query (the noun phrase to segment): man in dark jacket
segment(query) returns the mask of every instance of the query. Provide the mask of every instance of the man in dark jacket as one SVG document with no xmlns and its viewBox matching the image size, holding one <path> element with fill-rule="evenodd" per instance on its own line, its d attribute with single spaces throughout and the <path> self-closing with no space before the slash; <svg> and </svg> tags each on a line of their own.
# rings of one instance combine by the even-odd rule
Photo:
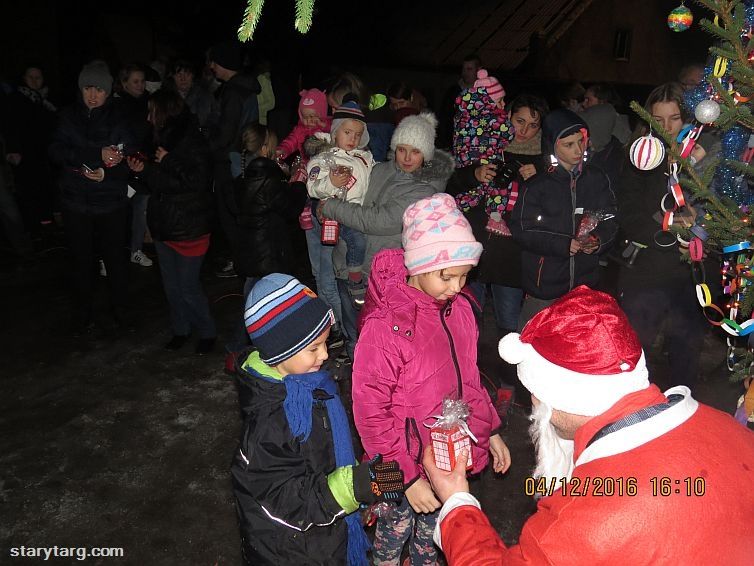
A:
<svg viewBox="0 0 754 566">
<path fill-rule="evenodd" d="M 538 312 L 578 285 L 596 286 L 599 276 L 599 256 L 607 252 L 613 242 L 617 228 L 615 218 L 603 220 L 588 234 L 577 237 L 580 222 L 591 212 L 616 213 L 616 202 L 608 178 L 602 171 L 585 163 L 583 157 L 588 141 L 589 132 L 587 124 L 576 114 L 563 108 L 549 114 L 544 120 L 542 134 L 543 154 L 552 156 L 553 164 L 548 171 L 537 174 L 524 184 L 519 198 L 513 210 L 510 227 L 513 237 L 520 243 L 522 250 L 522 286 L 527 294 L 519 320 L 519 330 Z"/>
<path fill-rule="evenodd" d="M 258 107 L 257 96 L 262 90 L 256 78 L 242 73 L 242 57 L 240 45 L 235 40 L 215 45 L 209 52 L 210 68 L 215 76 L 222 84 L 216 93 L 220 116 L 210 129 L 209 140 L 214 162 L 215 191 L 221 228 L 230 242 L 232 256 L 237 257 L 237 250 L 233 249 L 233 242 L 240 241 L 235 232 L 236 228 L 233 213 L 234 209 L 229 153 L 238 151 L 241 147 L 241 134 L 245 125 L 258 121 Z M 231 267 L 225 276 L 235 276 Z"/>
</svg>

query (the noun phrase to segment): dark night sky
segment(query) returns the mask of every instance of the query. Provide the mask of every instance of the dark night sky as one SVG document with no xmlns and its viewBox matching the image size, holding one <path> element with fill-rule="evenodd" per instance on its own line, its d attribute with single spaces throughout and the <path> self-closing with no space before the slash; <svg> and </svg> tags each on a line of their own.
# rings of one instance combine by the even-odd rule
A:
<svg viewBox="0 0 754 566">
<path fill-rule="evenodd" d="M 15 80 L 28 64 L 41 65 L 55 94 L 64 99 L 75 92 L 75 81 L 82 64 L 94 58 L 104 58 L 114 70 L 121 64 L 135 60 L 148 61 L 161 54 L 171 57 L 179 55 L 201 62 L 205 49 L 217 41 L 234 37 L 245 6 L 244 0 L 131 0 L 116 2 L 97 0 L 21 0 L 21 2 L 4 2 L 0 11 L 0 35 L 3 39 L 3 47 L 0 51 L 0 77 Z M 251 53 L 258 52 L 275 62 L 275 72 L 293 77 L 303 71 L 305 84 L 315 84 L 310 78 L 331 76 L 338 69 L 332 65 L 397 67 L 411 72 L 400 42 L 401 32 L 423 29 L 431 19 L 428 12 L 443 20 L 455 18 L 460 22 L 464 5 L 447 1 L 420 1 L 380 2 L 329 0 L 317 0 L 312 30 L 304 36 L 294 30 L 294 0 L 267 0 L 254 40 L 248 47 Z M 710 40 L 701 31 L 692 30 L 680 38 L 701 48 L 702 55 Z M 456 71 L 455 66 L 436 70 L 427 65 L 426 70 Z M 490 6 L 503 5 L 506 0 L 485 3 Z M 695 11 L 699 17 L 700 8 L 695 5 Z"/>
</svg>

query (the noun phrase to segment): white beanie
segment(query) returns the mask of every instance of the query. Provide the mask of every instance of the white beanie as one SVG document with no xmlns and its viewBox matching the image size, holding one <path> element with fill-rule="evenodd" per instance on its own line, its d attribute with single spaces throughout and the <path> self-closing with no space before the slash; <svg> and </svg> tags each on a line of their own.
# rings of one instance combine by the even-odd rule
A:
<svg viewBox="0 0 754 566">
<path fill-rule="evenodd" d="M 641 345 L 626 316 L 611 296 L 582 285 L 560 298 L 529 321 L 521 334 L 510 333 L 499 342 L 499 354 L 506 361 L 517 366 L 518 377 L 523 385 L 537 398 L 554 409 L 577 415 L 595 416 L 603 413 L 627 394 L 649 388 L 648 373 Z"/>
<path fill-rule="evenodd" d="M 416 148 L 421 151 L 425 162 L 429 162 L 433 159 L 435 147 L 434 144 L 438 122 L 434 114 L 430 112 L 423 112 L 418 115 L 408 116 L 401 121 L 396 128 L 392 137 L 390 145 L 391 150 L 395 152 L 397 145 L 407 145 Z"/>
</svg>

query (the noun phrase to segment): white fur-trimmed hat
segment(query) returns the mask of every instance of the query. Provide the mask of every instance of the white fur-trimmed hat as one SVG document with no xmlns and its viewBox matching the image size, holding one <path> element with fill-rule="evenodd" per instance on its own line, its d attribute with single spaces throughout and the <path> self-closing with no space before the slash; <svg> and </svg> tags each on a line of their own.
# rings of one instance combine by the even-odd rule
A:
<svg viewBox="0 0 754 566">
<path fill-rule="evenodd" d="M 499 342 L 499 353 L 502 359 L 517 366 L 518 376 L 522 383 L 534 396 L 554 409 L 577 415 L 595 416 L 603 413 L 627 394 L 647 388 L 649 384 L 645 358 L 638 338 L 613 297 L 581 285 L 562 297 L 531 319 L 521 334 L 513 333 L 507 335 Z"/>
<path fill-rule="evenodd" d="M 438 122 L 434 114 L 430 112 L 422 112 L 420 114 L 404 118 L 397 126 L 392 137 L 390 145 L 391 150 L 394 151 L 398 145 L 408 145 L 416 148 L 420 150 L 424 158 L 425 163 L 433 159 L 435 147 L 434 144 Z"/>
</svg>

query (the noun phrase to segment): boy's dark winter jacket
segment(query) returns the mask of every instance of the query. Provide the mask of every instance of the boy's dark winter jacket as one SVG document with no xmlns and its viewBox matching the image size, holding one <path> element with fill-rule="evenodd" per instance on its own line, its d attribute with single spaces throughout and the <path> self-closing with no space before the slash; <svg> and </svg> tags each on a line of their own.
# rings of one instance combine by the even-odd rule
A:
<svg viewBox="0 0 754 566">
<path fill-rule="evenodd" d="M 332 435 L 324 401 L 326 394 L 319 390 L 314 390 L 311 434 L 306 442 L 299 442 L 291 433 L 283 406 L 286 396 L 286 388 L 283 382 L 273 383 L 238 367 L 239 395 L 244 421 L 241 443 L 232 463 L 232 476 L 242 537 L 242 546 L 246 563 L 256 565 L 342 565 L 346 563 L 347 529 L 344 512 L 329 489 L 327 475 L 335 470 L 336 465 Z M 246 360 L 249 352 L 244 352 L 238 360 Z"/>
<path fill-rule="evenodd" d="M 240 240 L 237 244 L 236 271 L 245 277 L 264 276 L 274 272 L 289 273 L 296 267 L 292 265 L 292 245 L 288 235 L 291 229 L 287 221 L 294 220 L 303 209 L 306 199 L 306 187 L 301 183 L 286 183 L 280 168 L 274 161 L 259 156 L 248 163 L 244 175 L 234 180 L 233 195 L 233 210 L 239 227 L 238 232 Z"/>
<path fill-rule="evenodd" d="M 153 238 L 162 241 L 186 241 L 210 233 L 213 208 L 213 200 L 210 192 L 212 165 L 208 143 L 200 132 L 193 116 L 187 111 L 167 123 L 156 144 L 169 152 L 159 163 L 148 163 L 142 175 L 151 194 L 147 211 L 148 224 Z"/>
<path fill-rule="evenodd" d="M 133 149 L 133 135 L 122 116 L 109 97 L 104 105 L 90 110 L 79 96 L 77 103 L 62 112 L 58 126 L 49 149 L 49 153 L 53 163 L 61 167 L 59 183 L 61 190 L 61 203 L 63 207 L 76 212 L 87 214 L 98 214 L 111 212 L 128 204 L 127 183 L 130 172 L 125 160 L 113 167 L 106 168 L 102 160 L 102 148 L 113 145 L 124 144 L 126 153 Z M 104 168 L 106 176 L 101 183 L 86 178 L 79 172 L 83 164 L 93 169 Z"/>
<path fill-rule="evenodd" d="M 576 170 L 572 173 L 559 166 L 534 176 L 524 183 L 518 200 L 513 210 L 510 225 L 511 232 L 522 248 L 522 287 L 528 294 L 540 299 L 555 299 L 582 284 L 593 287 L 598 283 L 599 256 L 608 251 L 613 242 L 617 228 L 615 218 L 600 222 L 593 234 L 599 237 L 600 247 L 592 254 L 579 253 L 570 256 L 570 244 L 577 231 L 578 225 L 577 211 L 583 210 L 616 212 L 616 200 L 607 177 L 600 169 L 591 167 L 587 163 L 580 174 Z"/>
</svg>

